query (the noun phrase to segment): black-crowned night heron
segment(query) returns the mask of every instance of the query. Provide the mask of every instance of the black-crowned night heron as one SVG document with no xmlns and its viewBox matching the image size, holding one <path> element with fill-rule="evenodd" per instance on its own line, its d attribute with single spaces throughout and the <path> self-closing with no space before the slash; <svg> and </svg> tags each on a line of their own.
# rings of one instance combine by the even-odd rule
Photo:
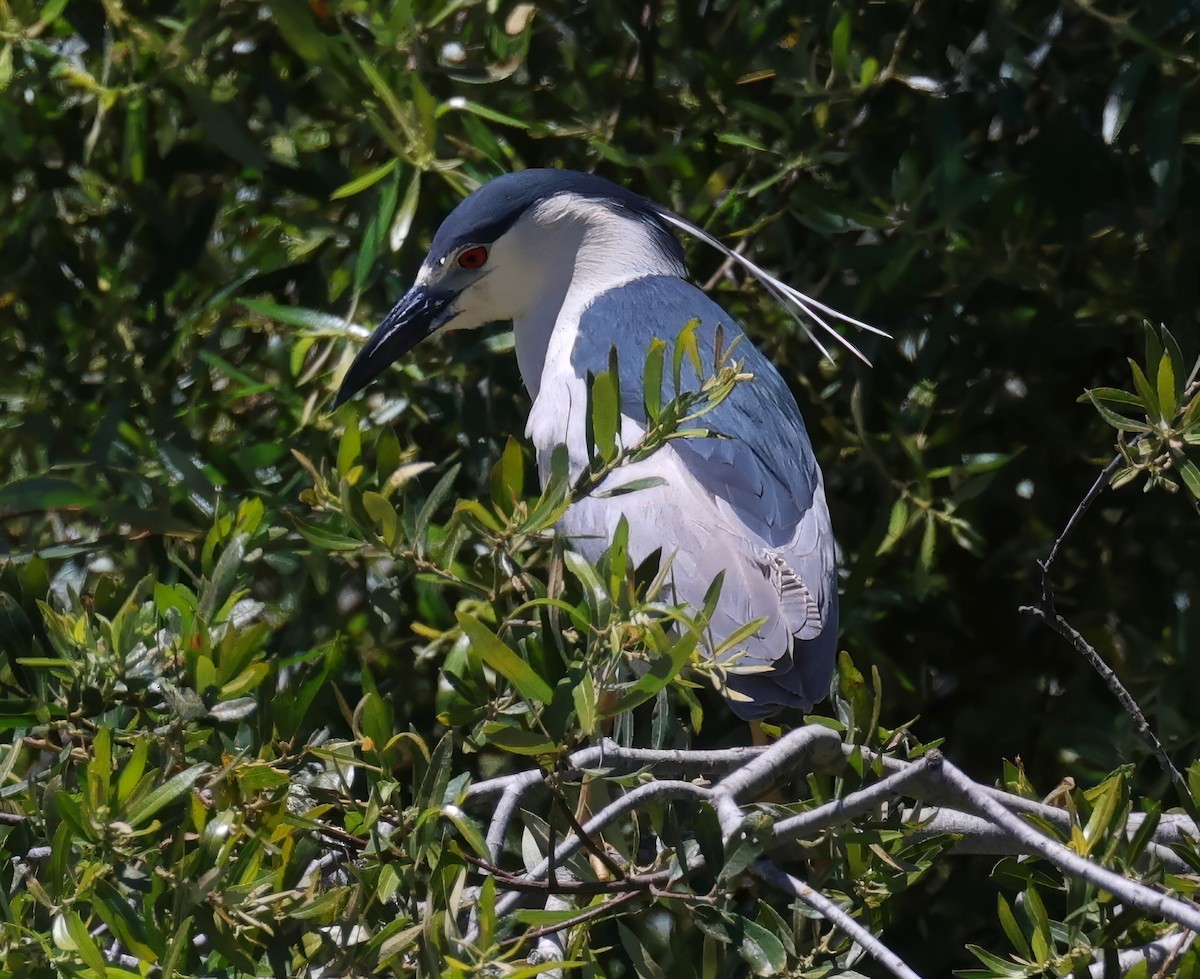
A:
<svg viewBox="0 0 1200 979">
<path fill-rule="evenodd" d="M 673 440 L 642 461 L 623 466 L 607 478 L 610 487 L 653 476 L 658 484 L 618 496 L 595 494 L 571 506 L 559 526 L 583 555 L 594 562 L 607 547 L 622 515 L 628 520 L 630 558 L 639 563 L 659 549 L 670 562 L 674 598 L 698 608 L 717 573 L 724 572 L 723 588 L 709 628 L 713 649 L 751 620 L 766 618 L 760 629 L 732 651 L 734 670 L 728 676 L 732 709 L 745 719 L 761 718 L 784 706 L 808 710 L 827 693 L 835 658 L 839 622 L 835 546 L 821 473 L 795 400 L 777 370 L 744 336 L 732 317 L 690 283 L 673 226 L 694 235 L 753 272 L 776 298 L 801 310 L 836 337 L 817 311 L 866 327 L 798 293 L 681 217 L 600 177 L 570 171 L 533 169 L 498 177 L 465 199 L 442 224 L 412 286 L 366 343 L 346 375 L 335 404 L 345 401 L 421 340 L 441 328 L 470 328 L 496 321 L 512 320 L 519 370 L 532 401 L 526 432 L 535 447 L 544 484 L 556 446 L 566 444 L 573 479 L 587 467 L 587 376 L 608 369 L 614 344 L 619 354 L 622 445 L 634 446 L 645 432 L 644 365 L 652 338 L 672 343 L 693 319 L 703 364 L 713 364 L 718 329 L 753 380 L 742 383 L 700 423 L 725 437 Z"/>
</svg>

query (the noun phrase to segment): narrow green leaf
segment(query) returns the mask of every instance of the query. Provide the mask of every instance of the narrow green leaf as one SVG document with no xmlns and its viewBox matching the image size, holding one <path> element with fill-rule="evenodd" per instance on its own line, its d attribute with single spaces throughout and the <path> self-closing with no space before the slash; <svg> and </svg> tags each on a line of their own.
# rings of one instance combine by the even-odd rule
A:
<svg viewBox="0 0 1200 979">
<path fill-rule="evenodd" d="M 1157 395 L 1164 420 L 1169 421 L 1174 419 L 1178 407 L 1176 379 L 1171 357 L 1164 353 L 1159 361 L 1156 380 Z"/>
<path fill-rule="evenodd" d="M 189 792 L 194 784 L 208 768 L 208 764 L 197 764 L 174 776 L 152 792 L 129 812 L 127 820 L 132 826 L 136 827 L 146 822 L 165 807 Z"/>
<path fill-rule="evenodd" d="M 476 618 L 464 612 L 457 612 L 456 617 L 460 627 L 470 641 L 470 652 L 510 682 L 531 705 L 549 703 L 553 697 L 553 691 L 547 682 L 541 677 L 518 655 Z"/>
<path fill-rule="evenodd" d="M 920 566 L 927 572 L 933 569 L 936 548 L 937 528 L 936 517 L 932 511 L 926 511 L 925 518 L 925 524 L 919 556 Z"/>
<path fill-rule="evenodd" d="M 719 658 L 725 652 L 734 650 L 752 636 L 760 631 L 768 620 L 768 616 L 761 616 L 741 626 L 729 635 L 714 652 L 714 656 Z"/>
<path fill-rule="evenodd" d="M 908 522 L 908 508 L 905 500 L 902 496 L 894 502 L 889 517 L 889 521 L 886 535 L 875 552 L 876 556 L 883 555 L 892 549 L 901 539 Z"/>
<path fill-rule="evenodd" d="M 123 767 L 118 778 L 117 787 L 117 800 L 118 806 L 123 805 L 131 796 L 134 789 L 140 781 L 144 773 L 149 751 L 150 741 L 149 737 L 142 735 L 137 739 L 130 756 Z"/>
<path fill-rule="evenodd" d="M 392 252 L 398 252 L 401 248 L 409 235 L 416 212 L 420 197 L 421 181 L 421 172 L 418 170 L 413 173 L 405 192 L 403 199 L 392 223 L 389 233 L 389 247 Z"/>
<path fill-rule="evenodd" d="M 363 494 L 362 500 L 363 508 L 379 529 L 380 537 L 391 547 L 395 547 L 400 543 L 401 537 L 399 519 L 395 507 L 384 497 L 380 494 L 372 491 L 368 491 Z"/>
<path fill-rule="evenodd" d="M 346 424 L 338 449 L 337 462 L 338 473 L 344 476 L 361 460 L 361 433 L 356 417 Z"/>
<path fill-rule="evenodd" d="M 78 913 L 69 909 L 61 912 L 62 920 L 65 924 L 70 943 L 74 945 L 74 949 L 89 967 L 101 976 L 107 975 L 106 962 L 100 949 L 88 931 Z"/>
<path fill-rule="evenodd" d="M 500 458 L 493 467 L 490 476 L 492 502 L 511 513 L 515 503 L 521 500 L 524 494 L 524 460 L 520 445 L 515 438 L 509 436 Z"/>
<path fill-rule="evenodd" d="M 450 494 L 451 489 L 462 465 L 456 463 L 444 474 L 426 500 L 416 518 L 413 537 L 418 547 L 424 551 L 426 544 L 426 532 L 429 523 L 437 509 L 443 504 Z"/>
<path fill-rule="evenodd" d="M 0 488 L 0 506 L 18 510 L 39 510 L 85 508 L 97 505 L 100 501 L 93 493 L 65 479 L 46 476 L 36 476 L 23 479 L 14 480 Z"/>
<path fill-rule="evenodd" d="M 1182 350 L 1171 332 L 1163 325 L 1161 329 L 1161 337 L 1165 350 L 1171 361 L 1176 383 L 1175 396 L 1177 403 L 1183 398 L 1188 372 L 1188 366 L 1184 358 Z"/>
<path fill-rule="evenodd" d="M 1105 835 L 1124 800 L 1124 786 L 1120 775 L 1113 775 L 1099 785 L 1084 794 L 1093 808 L 1088 820 L 1083 829 L 1083 836 L 1087 847 L 1082 855 L 1086 856 Z"/>
<path fill-rule="evenodd" d="M 1014 915 L 1011 907 L 1002 894 L 997 894 L 998 915 L 1003 931 L 1019 956 L 1028 960 L 1033 959 L 1033 953 Z"/>
<path fill-rule="evenodd" d="M 322 551 L 347 551 L 361 548 L 365 545 L 362 539 L 349 536 L 330 529 L 326 526 L 308 523 L 298 518 L 292 518 L 298 532 L 310 545 Z"/>
<path fill-rule="evenodd" d="M 476 520 L 485 528 L 499 534 L 503 533 L 504 527 L 496 518 L 494 514 L 479 502 L 474 500 L 459 500 L 455 506 L 454 515 L 466 514 Z"/>
<path fill-rule="evenodd" d="M 1134 394 L 1119 389 L 1108 387 L 1101 387 L 1088 390 L 1077 399 L 1078 403 L 1101 401 L 1106 403 L 1123 407 L 1128 407 L 1144 412 L 1146 407 L 1142 400 Z"/>
<path fill-rule="evenodd" d="M 1173 453 L 1176 467 L 1185 485 L 1196 500 L 1200 501 L 1200 468 L 1182 453 L 1183 452 Z"/>
<path fill-rule="evenodd" d="M 1159 362 L 1164 352 L 1159 334 L 1149 320 L 1144 320 L 1143 324 L 1146 356 L 1144 361 L 1147 369 L 1152 370 Z"/>
<path fill-rule="evenodd" d="M 1136 432 L 1148 432 L 1152 430 L 1148 423 L 1135 420 L 1119 414 L 1100 401 L 1092 397 L 1089 391 L 1089 399 L 1105 421 L 1111 426 L 1121 431 Z"/>
<path fill-rule="evenodd" d="M 852 14 L 848 11 L 842 15 L 833 31 L 831 42 L 831 57 L 834 69 L 841 74 L 846 74 L 848 70 L 848 55 L 852 24 Z"/>
<path fill-rule="evenodd" d="M 490 722 L 483 725 L 482 734 L 488 744 L 512 753 L 528 756 L 537 756 L 557 753 L 559 747 L 544 734 L 496 722 Z"/>
<path fill-rule="evenodd" d="M 489 121 L 514 128 L 523 129 L 529 129 L 528 122 L 506 114 L 477 102 L 458 97 L 442 104 L 436 112 L 439 117 L 449 111 L 465 111 Z"/>
<path fill-rule="evenodd" d="M 1049 916 L 1036 887 L 1031 884 L 1024 892 L 1020 906 L 1033 929 L 1031 944 L 1036 961 L 1040 964 L 1047 962 L 1051 956 L 1054 948 Z"/>
<path fill-rule="evenodd" d="M 701 322 L 698 318 L 694 318 L 684 325 L 676 339 L 673 352 L 673 371 L 674 393 L 677 398 L 683 390 L 682 370 L 684 356 L 688 358 L 693 367 L 697 381 L 701 377 L 702 367 L 696 337 L 696 332 Z"/>
<path fill-rule="evenodd" d="M 667 480 L 659 476 L 648 476 L 631 480 L 625 483 L 611 487 L 605 484 L 605 488 L 595 491 L 591 494 L 594 498 L 602 499 L 616 497 L 667 484 Z"/>
<path fill-rule="evenodd" d="M 609 461 L 615 456 L 617 447 L 616 441 L 620 423 L 619 389 L 616 375 L 611 371 L 604 371 L 595 376 L 592 388 L 592 428 L 597 454 L 605 461 Z"/>
<path fill-rule="evenodd" d="M 689 631 L 679 637 L 665 654 L 656 658 L 647 672 L 631 685 L 623 690 L 609 708 L 600 710 L 600 716 L 605 719 L 627 713 L 655 696 L 671 682 L 689 660 L 698 642 L 697 634 Z"/>
<path fill-rule="evenodd" d="M 108 804 L 108 792 L 112 777 L 112 759 L 111 730 L 106 727 L 101 727 L 94 738 L 92 746 L 92 757 L 87 764 L 87 779 L 90 808 L 94 811 Z"/>
<path fill-rule="evenodd" d="M 657 421 L 662 409 L 662 386 L 666 344 L 660 338 L 653 338 L 649 346 L 643 370 L 643 400 L 647 418 L 652 423 Z"/>
<path fill-rule="evenodd" d="M 330 196 L 330 200 L 338 200 L 353 196 L 366 190 L 395 170 L 399 161 L 394 158 L 386 163 L 338 187 Z"/>
<path fill-rule="evenodd" d="M 356 336 L 364 340 L 367 334 L 364 328 L 348 325 L 344 317 L 302 307 L 288 306 L 266 300 L 246 298 L 238 300 L 238 304 L 253 313 L 276 321 L 281 324 L 303 328 L 311 334 L 321 336 Z"/>
<path fill-rule="evenodd" d="M 1030 970 L 1011 961 L 999 957 L 976 945 L 968 944 L 967 949 L 981 961 L 991 972 L 983 974 L 1008 979 L 1021 979 L 1031 974 Z"/>
<path fill-rule="evenodd" d="M 1128 361 L 1137 391 L 1147 408 L 1148 413 L 1152 419 L 1160 418 L 1162 414 L 1156 393 L 1150 385 L 1141 367 L 1130 357 Z"/>
</svg>

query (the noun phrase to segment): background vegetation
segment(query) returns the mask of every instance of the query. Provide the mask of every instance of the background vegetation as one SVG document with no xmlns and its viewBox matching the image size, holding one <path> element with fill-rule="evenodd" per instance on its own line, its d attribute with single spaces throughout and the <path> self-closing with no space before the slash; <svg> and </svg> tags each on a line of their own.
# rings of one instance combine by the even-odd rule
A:
<svg viewBox="0 0 1200 979">
<path fill-rule="evenodd" d="M 564 559 L 529 527 L 490 527 L 464 499 L 504 522 L 537 494 L 522 433 L 527 403 L 504 332 L 455 336 L 421 347 L 365 399 L 330 414 L 328 403 L 360 337 L 404 290 L 437 223 L 468 189 L 498 173 L 531 165 L 595 170 L 671 206 L 826 303 L 892 331 L 895 343 L 862 337 L 873 371 L 840 354 L 826 363 L 762 291 L 720 271 L 718 256 L 691 248 L 693 272 L 775 360 L 797 393 L 825 471 L 844 566 L 842 643 L 861 670 L 879 669 L 885 729 L 906 723 L 980 780 L 1017 779 L 1002 761 L 1021 759 L 1032 795 L 1070 777 L 1089 787 L 1115 769 L 1143 806 L 1183 804 L 1103 684 L 1062 639 L 1017 609 L 1040 596 L 1040 559 L 1113 451 L 1113 428 L 1079 396 L 1087 387 L 1131 387 L 1127 356 L 1143 357 L 1143 321 L 1165 325 L 1194 359 L 1200 334 L 1200 111 L 1196 4 L 879 2 L 549 3 L 400 2 L 144 3 L 0 0 L 0 325 L 6 368 L 0 378 L 0 681 L 3 949 L 8 974 L 355 972 L 459 968 L 415 902 L 445 909 L 463 860 L 449 857 L 457 829 L 416 817 L 474 779 L 531 763 L 492 744 L 521 723 L 503 712 L 505 685 L 472 663 L 463 628 L 496 628 Z M 1144 495 L 1141 477 L 1102 496 L 1057 563 L 1058 605 L 1124 679 L 1181 769 L 1198 757 L 1200 522 L 1188 491 Z M 995 898 L 1013 879 L 980 884 L 995 860 L 923 856 L 869 897 L 833 850 L 832 883 L 913 966 L 929 974 L 973 965 L 967 941 L 1005 953 Z M 726 746 L 746 737 L 715 692 L 677 683 L 617 729 L 629 742 Z M 593 928 L 586 955 L 603 974 L 655 974 L 631 949 L 671 962 L 670 917 Z M 338 830 L 372 856 L 311 870 Z M 750 887 L 733 899 L 742 921 L 789 912 Z M 579 568 L 566 575 L 571 605 L 607 615 Z M 836 942 L 789 962 L 846 969 L 846 947 Z M 559 733 L 572 746 L 594 731 L 577 712 Z M 448 660 L 458 689 L 438 685 Z"/>
</svg>

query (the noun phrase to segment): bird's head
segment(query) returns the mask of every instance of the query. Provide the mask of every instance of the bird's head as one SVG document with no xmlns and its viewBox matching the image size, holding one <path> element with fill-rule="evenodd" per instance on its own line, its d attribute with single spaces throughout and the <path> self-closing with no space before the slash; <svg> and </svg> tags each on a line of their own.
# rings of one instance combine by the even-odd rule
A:
<svg viewBox="0 0 1200 979">
<path fill-rule="evenodd" d="M 612 282 L 665 271 L 683 275 L 682 249 L 653 203 L 598 176 L 564 170 L 532 169 L 497 177 L 461 202 L 440 227 L 413 284 L 367 341 L 350 368 L 335 399 L 335 407 L 365 387 L 388 366 L 438 329 L 469 329 L 492 322 L 521 319 L 533 306 L 560 303 L 581 269 L 590 282 Z"/>
</svg>

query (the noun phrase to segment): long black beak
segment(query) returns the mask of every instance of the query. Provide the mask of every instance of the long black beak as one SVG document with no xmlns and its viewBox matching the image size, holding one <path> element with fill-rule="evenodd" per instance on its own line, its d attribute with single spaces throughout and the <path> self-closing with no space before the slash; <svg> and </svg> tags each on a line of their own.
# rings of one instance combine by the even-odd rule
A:
<svg viewBox="0 0 1200 979">
<path fill-rule="evenodd" d="M 452 304 L 455 294 L 450 292 L 432 291 L 421 285 L 414 285 L 397 303 L 369 338 L 349 369 L 333 402 L 334 409 L 363 389 L 390 365 L 451 318 L 453 314 Z"/>
</svg>

